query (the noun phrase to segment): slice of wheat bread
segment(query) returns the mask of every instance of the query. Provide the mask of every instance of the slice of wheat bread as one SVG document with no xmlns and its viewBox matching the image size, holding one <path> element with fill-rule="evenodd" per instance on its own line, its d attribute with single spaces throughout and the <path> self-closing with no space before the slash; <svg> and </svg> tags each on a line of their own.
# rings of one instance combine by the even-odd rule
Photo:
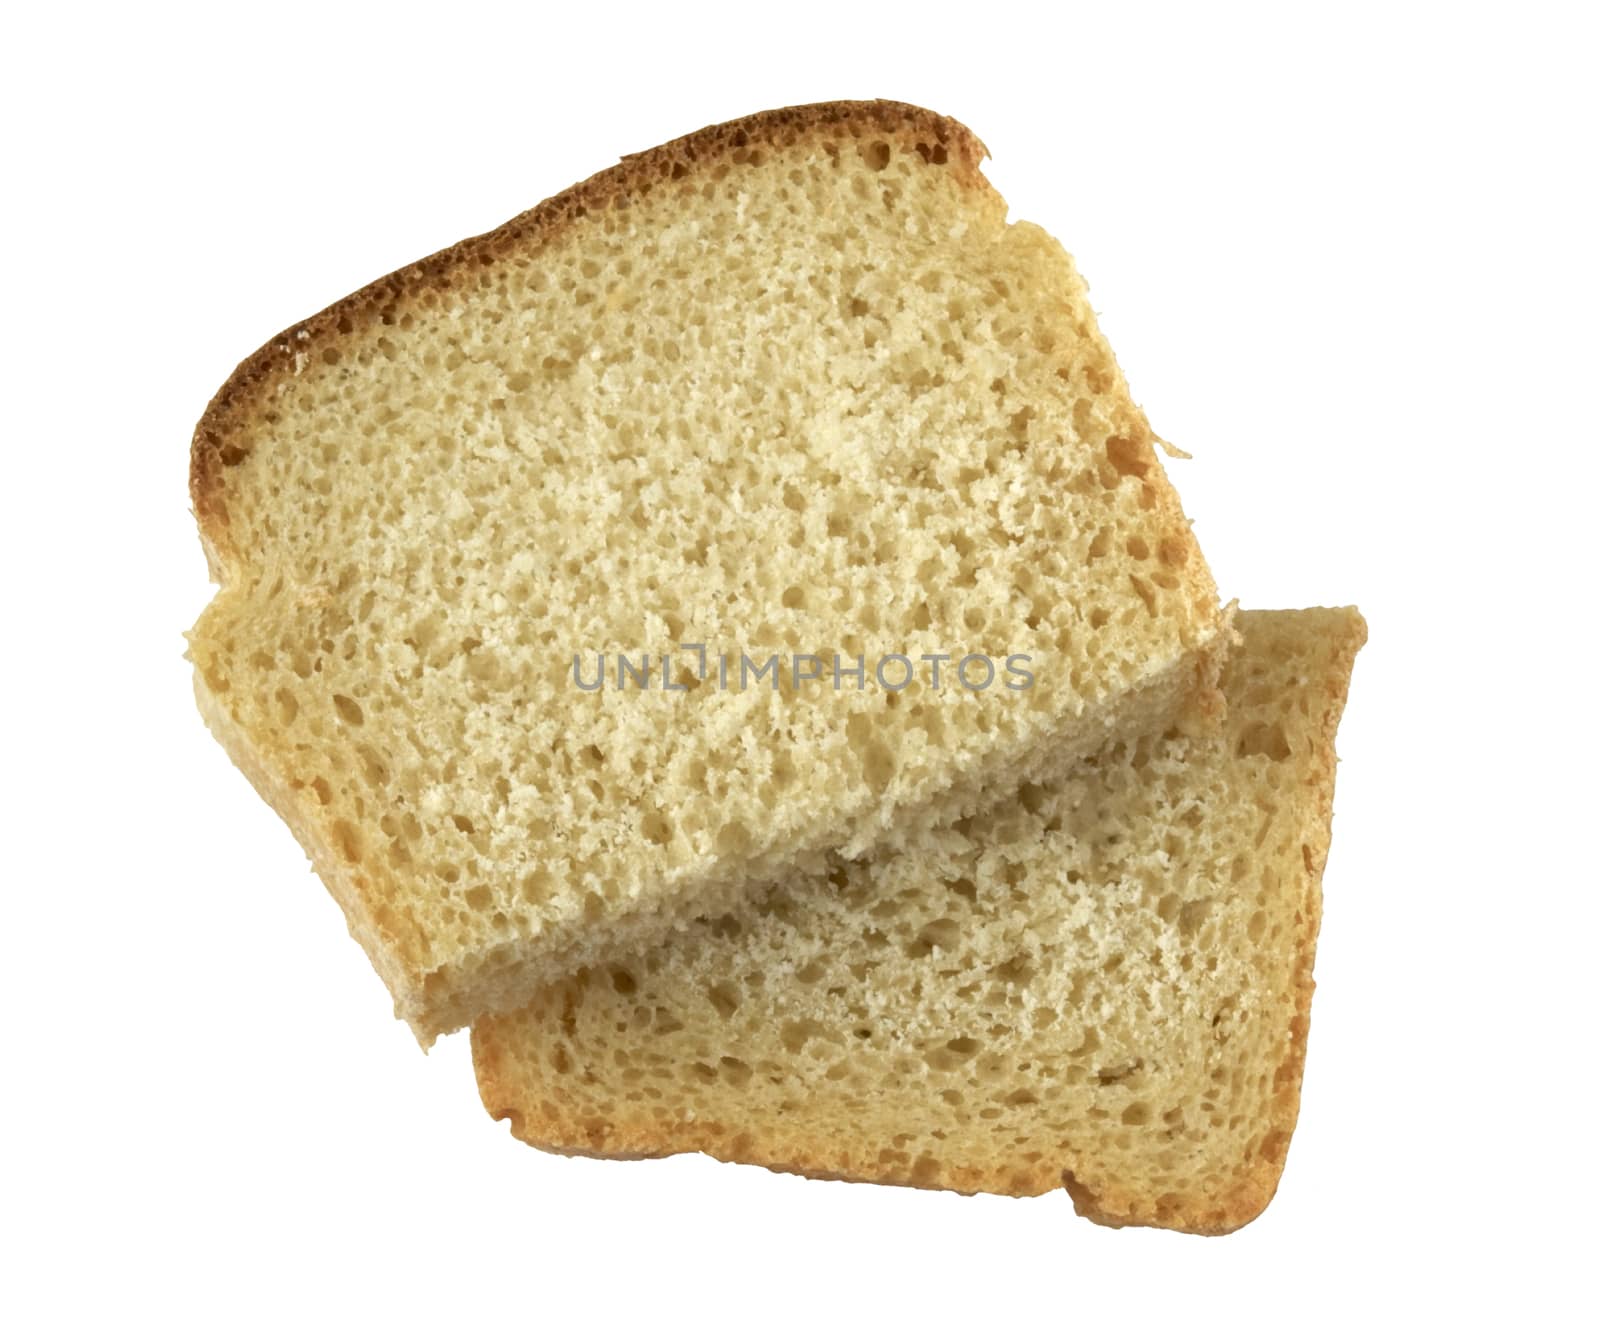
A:
<svg viewBox="0 0 1600 1335">
<path fill-rule="evenodd" d="M 984 148 L 958 123 L 899 103 L 840 103 L 760 114 L 636 155 L 499 228 L 385 278 L 274 339 L 238 368 L 199 422 L 192 449 L 192 499 L 219 591 L 189 637 L 200 709 L 234 759 L 298 835 L 421 1040 L 515 1005 L 591 953 L 625 949 L 837 845 L 861 852 L 918 813 L 971 808 L 984 783 L 1014 783 L 1125 728 L 1151 725 L 1205 694 L 1226 637 L 1213 585 L 1069 258 L 1042 230 L 1015 224 L 979 170 Z M 758 665 L 781 654 L 785 688 L 703 680 L 681 693 L 638 684 L 585 692 L 601 654 L 652 658 L 690 642 Z M 889 655 L 1028 655 L 1033 689 L 966 690 L 946 685 L 853 689 L 856 655 L 877 666 Z M 791 682 L 798 655 L 839 656 L 843 680 Z M 675 684 L 692 683 L 698 654 L 681 652 Z"/>
<path fill-rule="evenodd" d="M 636 1158 L 690 1151 L 816 1176 L 1023 1195 L 1066 1185 L 1079 1211 L 1097 1221 L 1223 1233 L 1251 1220 L 1273 1196 L 1297 1116 L 1334 778 L 1333 739 L 1365 623 L 1349 609 L 1243 614 L 1243 642 L 1226 669 L 1227 722 L 1220 734 L 1119 740 L 1051 787 L 1036 789 L 893 856 L 834 866 L 831 875 L 791 879 L 764 901 L 692 926 L 645 953 L 581 971 L 517 1015 L 480 1020 L 472 1030 L 477 1076 L 485 1106 L 529 1143 L 570 1153 Z"/>
</svg>

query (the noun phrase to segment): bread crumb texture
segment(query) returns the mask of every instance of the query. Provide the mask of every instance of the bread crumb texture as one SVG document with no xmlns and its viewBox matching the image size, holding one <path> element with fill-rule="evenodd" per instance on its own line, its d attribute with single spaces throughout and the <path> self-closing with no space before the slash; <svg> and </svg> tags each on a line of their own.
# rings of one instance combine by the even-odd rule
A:
<svg viewBox="0 0 1600 1335">
<path fill-rule="evenodd" d="M 483 1020 L 472 1029 L 477 1073 L 486 1107 L 528 1142 L 561 1151 L 635 1158 L 693 1150 L 808 1175 L 1025 1195 L 1066 1185 L 1080 1212 L 1097 1221 L 1224 1233 L 1254 1218 L 1274 1194 L 1298 1111 L 1333 788 L 1333 738 L 1365 624 L 1352 609 L 1243 614 L 1243 643 L 1226 670 L 1227 726 L 1208 738 L 1159 733 L 1110 745 L 1065 778 L 928 837 L 919 847 L 789 880 L 758 904 L 697 923 L 652 950 L 581 970 L 517 1015 Z"/>
<path fill-rule="evenodd" d="M 1113 727 L 1155 724 L 1197 689 L 1223 636 L 1213 585 L 1068 255 L 1037 226 L 1014 224 L 979 170 L 983 147 L 958 123 L 898 103 L 849 103 L 764 113 L 637 155 L 500 228 L 390 276 L 275 339 L 238 369 L 196 428 L 190 480 L 218 591 L 189 639 L 202 711 L 232 755 L 299 836 L 422 1039 L 516 1004 L 576 961 L 660 936 L 674 916 L 721 907 L 827 847 L 868 848 L 908 814 L 1086 753 Z M 689 692 L 576 688 L 573 656 L 661 654 L 689 641 L 739 655 L 1029 654 L 1033 689 L 835 690 L 828 680 L 724 691 L 673 663 Z"/>
</svg>

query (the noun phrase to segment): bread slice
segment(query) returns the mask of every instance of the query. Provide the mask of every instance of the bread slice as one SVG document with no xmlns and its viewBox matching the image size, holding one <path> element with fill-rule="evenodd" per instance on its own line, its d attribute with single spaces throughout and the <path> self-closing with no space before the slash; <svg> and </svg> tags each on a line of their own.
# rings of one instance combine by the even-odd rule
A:
<svg viewBox="0 0 1600 1335">
<path fill-rule="evenodd" d="M 816 1176 L 1025 1195 L 1066 1185 L 1079 1212 L 1097 1221 L 1224 1233 L 1257 1216 L 1274 1193 L 1297 1116 L 1333 792 L 1335 731 L 1365 625 L 1353 609 L 1243 614 L 1243 642 L 1226 671 L 1227 726 L 1204 739 L 1159 733 L 1113 744 L 1071 774 L 897 854 L 789 881 L 759 905 L 698 923 L 647 952 L 581 971 L 514 1016 L 483 1019 L 472 1028 L 475 1065 L 485 1107 L 528 1143 L 569 1153 L 638 1158 L 690 1151 Z"/>
<path fill-rule="evenodd" d="M 589 952 L 624 949 L 690 912 L 730 907 L 749 888 L 829 846 L 860 852 L 916 812 L 969 807 L 985 782 L 1010 782 L 1097 746 L 1109 730 L 1165 720 L 1207 682 L 1224 636 L 1213 585 L 1068 256 L 1036 226 L 1015 224 L 978 169 L 984 150 L 958 123 L 897 103 L 841 103 L 754 115 L 631 158 L 497 229 L 385 278 L 274 339 L 237 369 L 199 422 L 192 450 L 192 502 L 220 589 L 190 636 L 198 699 L 215 734 L 302 841 L 421 1040 L 522 1002 Z M 957 660 L 976 653 L 996 664 L 989 690 L 956 685 Z M 606 689 L 584 690 L 605 654 Z M 665 654 L 677 686 L 660 689 Z"/>
</svg>

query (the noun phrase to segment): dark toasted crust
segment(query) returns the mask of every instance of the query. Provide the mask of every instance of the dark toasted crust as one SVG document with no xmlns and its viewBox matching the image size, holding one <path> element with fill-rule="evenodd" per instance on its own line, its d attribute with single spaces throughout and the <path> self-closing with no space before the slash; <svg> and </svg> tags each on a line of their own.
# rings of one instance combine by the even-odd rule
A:
<svg viewBox="0 0 1600 1335">
<path fill-rule="evenodd" d="M 879 100 L 830 102 L 771 110 L 707 128 L 634 155 L 548 199 L 490 232 L 467 239 L 385 276 L 275 336 L 244 360 L 216 393 L 196 427 L 191 446 L 190 491 L 197 522 L 218 579 L 239 557 L 228 541 L 227 472 L 251 450 L 250 423 L 259 416 L 267 389 L 293 368 L 296 355 L 313 355 L 375 322 L 387 322 L 408 301 L 427 291 L 448 291 L 458 275 L 477 266 L 494 264 L 510 252 L 535 252 L 580 219 L 608 209 L 624 208 L 659 185 L 752 148 L 788 148 L 809 141 L 827 145 L 830 135 L 884 134 L 906 150 L 949 164 L 967 186 L 986 192 L 990 189 L 979 168 L 988 151 L 971 131 L 952 119 L 903 103 Z"/>
<path fill-rule="evenodd" d="M 1274 1076 L 1273 1110 L 1262 1153 L 1221 1195 L 1168 1195 L 1158 1199 L 1110 1182 L 1084 1180 L 1072 1164 L 993 1161 L 944 1164 L 937 1181 L 919 1177 L 916 1164 L 889 1167 L 847 1145 L 807 1134 L 803 1126 L 729 1126 L 716 1122 L 663 1122 L 640 1110 L 623 1123 L 591 1124 L 562 1102 L 559 1084 L 545 1085 L 535 1102 L 525 1081 L 508 1073 L 496 1026 L 473 1026 L 472 1049 L 481 1100 L 492 1118 L 508 1121 L 515 1138 L 548 1152 L 613 1160 L 638 1160 L 699 1151 L 724 1162 L 748 1164 L 819 1179 L 1029 1196 L 1064 1187 L 1079 1215 L 1109 1227 L 1158 1227 L 1207 1236 L 1233 1232 L 1259 1216 L 1275 1195 L 1298 1118 L 1314 985 L 1313 973 L 1322 906 L 1321 882 L 1329 851 L 1336 762 L 1334 737 L 1343 711 L 1355 657 L 1368 636 L 1364 620 L 1351 609 L 1336 651 L 1327 664 L 1325 683 L 1327 706 L 1319 726 L 1309 731 L 1320 739 L 1302 795 L 1307 807 L 1307 860 L 1295 957 L 1289 1047 Z"/>
</svg>

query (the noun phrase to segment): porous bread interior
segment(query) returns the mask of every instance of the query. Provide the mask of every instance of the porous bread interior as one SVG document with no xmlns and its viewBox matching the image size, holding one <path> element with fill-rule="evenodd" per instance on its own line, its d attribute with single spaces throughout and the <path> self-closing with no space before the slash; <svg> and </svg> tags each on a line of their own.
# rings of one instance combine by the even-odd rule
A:
<svg viewBox="0 0 1600 1335">
<path fill-rule="evenodd" d="M 1213 587 L 1069 259 L 1038 227 L 1005 224 L 1005 205 L 978 174 L 976 141 L 950 121 L 844 108 L 832 114 L 723 127 L 623 164 L 616 188 L 580 187 L 541 226 L 516 225 L 332 309 L 259 354 L 220 395 L 196 435 L 195 503 L 223 587 L 190 636 L 199 696 L 230 750 L 306 843 L 408 1019 L 424 1039 L 520 1001 L 571 949 L 621 949 L 644 922 L 723 902 L 826 845 L 864 846 L 954 783 L 1015 782 L 1042 752 L 1089 748 L 1125 693 L 1145 684 L 1148 717 L 1172 713 L 1220 625 Z M 744 654 L 1031 654 L 1031 691 L 791 689 L 577 690 L 573 655 L 662 653 L 685 641 Z"/>
<path fill-rule="evenodd" d="M 1331 808 L 1334 733 L 1364 623 L 1349 610 L 1243 614 L 1243 643 L 1226 668 L 1227 722 L 1221 734 L 1120 740 L 1049 788 L 1038 788 L 892 857 L 834 866 L 827 876 L 791 879 L 759 906 L 697 923 L 645 953 L 581 971 L 516 1016 L 482 1019 L 472 1031 L 484 1104 L 535 1145 L 634 1157 L 690 1150 L 817 1175 L 1024 1195 L 1068 1184 L 1080 1209 L 1098 1220 L 1221 1232 L 1249 1221 L 1272 1197 L 1295 1122 Z"/>
</svg>

